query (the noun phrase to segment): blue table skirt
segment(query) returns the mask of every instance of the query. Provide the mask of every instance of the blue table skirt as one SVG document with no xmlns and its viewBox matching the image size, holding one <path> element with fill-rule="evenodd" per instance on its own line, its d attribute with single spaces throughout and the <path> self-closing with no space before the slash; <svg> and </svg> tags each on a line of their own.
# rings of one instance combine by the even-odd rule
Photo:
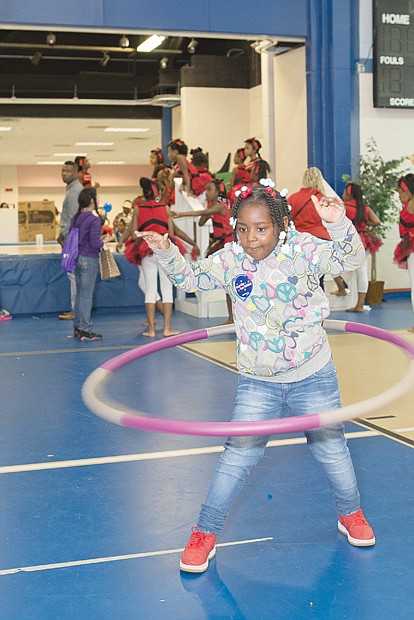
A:
<svg viewBox="0 0 414 620">
<path fill-rule="evenodd" d="M 23 314 L 50 313 L 64 311 L 70 309 L 70 287 L 67 275 L 60 266 L 60 254 L 45 254 L 43 255 L 0 255 L 0 307 L 4 308 L 14 315 Z M 93 308 L 130 307 L 144 306 L 144 295 L 138 287 L 138 268 L 128 262 L 123 254 L 113 254 L 121 273 L 120 277 L 109 281 L 101 281 L 99 277 L 95 288 Z"/>
</svg>

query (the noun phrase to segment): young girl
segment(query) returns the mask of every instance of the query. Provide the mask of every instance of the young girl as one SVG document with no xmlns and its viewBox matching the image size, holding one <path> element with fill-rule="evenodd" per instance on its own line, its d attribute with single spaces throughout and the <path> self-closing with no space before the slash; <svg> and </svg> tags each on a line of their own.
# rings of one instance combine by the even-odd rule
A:
<svg viewBox="0 0 414 620">
<path fill-rule="evenodd" d="M 172 212 L 173 218 L 192 217 L 200 217 L 199 226 L 206 224 L 211 218 L 213 225 L 213 237 L 207 250 L 206 257 L 223 248 L 225 244 L 231 241 L 233 237 L 233 229 L 230 223 L 230 211 L 226 193 L 225 187 L 221 179 L 214 179 L 207 184 L 206 188 L 207 208 L 198 211 L 180 212 Z M 229 315 L 227 323 L 233 323 L 232 304 L 230 297 L 226 295 L 227 306 Z"/>
<path fill-rule="evenodd" d="M 259 180 L 267 178 L 270 171 L 270 166 L 267 161 L 266 161 L 261 158 L 256 158 L 251 164 L 248 171 L 246 166 L 246 173 L 248 180 L 244 183 L 240 183 L 232 187 L 229 192 L 228 196 L 231 207 L 235 204 L 238 194 L 244 184 L 245 185 L 251 187 L 259 182 Z"/>
<path fill-rule="evenodd" d="M 182 141 L 178 139 L 172 140 L 168 143 L 168 156 L 175 172 L 175 176 L 180 176 L 183 180 L 183 190 L 187 191 L 189 195 L 192 195 L 196 197 L 202 194 L 205 188 L 205 184 L 201 180 L 198 172 L 194 165 L 188 161 L 186 157 L 188 153 L 188 146 Z"/>
<path fill-rule="evenodd" d="M 101 224 L 98 212 L 98 200 L 95 188 L 84 188 L 80 193 L 78 198 L 79 206 L 78 211 L 71 221 L 70 230 L 74 227 L 79 228 L 79 253 L 75 270 L 76 292 L 74 311 L 74 336 L 82 341 L 102 340 L 102 335 L 92 332 L 92 326 L 91 315 L 93 294 L 99 269 L 98 255 L 104 244 L 109 239 L 108 235 L 101 237 Z"/>
<path fill-rule="evenodd" d="M 208 157 L 206 153 L 204 153 L 200 147 L 195 148 L 197 149 L 192 149 L 190 152 L 192 156 L 191 163 L 195 167 L 197 172 L 199 176 L 200 185 L 200 189 L 204 192 L 208 183 L 215 177 L 211 174 L 208 169 Z"/>
<path fill-rule="evenodd" d="M 233 160 L 236 168 L 233 168 L 232 175 L 230 182 L 230 188 L 231 188 L 239 184 L 247 183 L 250 179 L 250 174 L 246 170 L 245 162 L 246 158 L 245 152 L 244 148 L 240 148 L 235 152 Z"/>
<path fill-rule="evenodd" d="M 401 240 L 394 252 L 394 261 L 401 269 L 408 269 L 411 285 L 411 302 L 414 311 L 414 174 L 410 173 L 399 179 L 397 191 L 401 202 L 403 206 L 400 214 L 399 229 Z M 414 326 L 407 329 L 409 332 L 414 333 Z"/>
<path fill-rule="evenodd" d="M 329 314 L 329 303 L 319 284 L 319 277 L 325 270 L 334 273 L 356 269 L 363 262 L 364 254 L 362 243 L 352 223 L 345 216 L 343 203 L 337 198 L 322 198 L 314 203 L 330 234 L 332 242 L 296 232 L 289 227 L 289 210 L 286 200 L 270 187 L 258 186 L 242 190 L 232 211 L 235 227 L 234 242 L 208 258 L 196 263 L 187 263 L 166 236 L 140 232 L 153 249 L 160 263 L 174 284 L 188 291 L 224 288 L 232 297 L 237 339 L 237 366 L 240 374 L 233 417 L 237 421 L 274 419 L 288 415 L 301 416 L 341 407 L 337 377 L 323 321 Z M 236 436 L 228 438 L 198 520 L 181 559 L 180 569 L 190 572 L 204 572 L 215 553 L 216 537 L 222 530 L 229 510 L 252 468 L 263 455 L 269 436 Z M 305 431 L 309 447 L 324 469 L 333 493 L 338 513 L 338 528 L 354 546 L 366 546 L 375 544 L 375 537 L 360 508 L 360 499 L 351 458 L 345 441 L 343 423 Z"/>
<path fill-rule="evenodd" d="M 368 206 L 364 205 L 361 187 L 356 183 L 351 182 L 347 184 L 343 194 L 347 217 L 354 223 L 356 229 L 360 236 L 365 249 L 365 259 L 363 264 L 356 270 L 358 297 L 356 306 L 347 310 L 347 312 L 365 312 L 364 304 L 368 287 L 368 261 L 370 254 L 377 252 L 382 243 L 381 239 L 370 230 L 369 231 L 368 226 L 377 226 L 381 223 L 378 217 Z"/>
<path fill-rule="evenodd" d="M 140 263 L 143 276 L 143 288 L 145 295 L 145 306 L 147 315 L 148 329 L 143 335 L 151 338 L 155 337 L 155 319 L 156 303 L 159 299 L 158 290 L 158 276 L 159 276 L 162 304 L 162 310 L 164 321 L 164 336 L 168 337 L 179 333 L 171 328 L 173 301 L 172 285 L 163 271 L 158 269 L 157 261 L 145 240 L 141 240 L 139 244 L 133 243 L 127 246 L 125 254 L 130 262 Z M 141 231 L 148 230 L 173 236 L 175 232 L 173 223 L 167 207 L 158 194 L 156 183 L 142 176 L 140 182 L 143 192 L 143 196 L 141 201 L 134 211 L 131 227 L 133 231 Z M 187 251 L 176 235 L 173 239 L 183 254 Z M 188 238 L 192 245 L 195 246 L 194 241 Z"/>
<path fill-rule="evenodd" d="M 262 146 L 259 140 L 254 137 L 246 139 L 244 149 L 245 157 L 250 160 L 246 163 L 246 172 L 250 173 L 255 163 L 256 163 L 261 159 L 260 150 Z"/>
<path fill-rule="evenodd" d="M 152 180 L 156 181 L 157 179 L 157 175 L 159 170 L 158 166 L 164 165 L 164 156 L 162 151 L 161 148 L 155 148 L 150 151 L 150 160 L 149 158 L 150 163 L 153 167 L 153 172 L 151 178 Z"/>
</svg>

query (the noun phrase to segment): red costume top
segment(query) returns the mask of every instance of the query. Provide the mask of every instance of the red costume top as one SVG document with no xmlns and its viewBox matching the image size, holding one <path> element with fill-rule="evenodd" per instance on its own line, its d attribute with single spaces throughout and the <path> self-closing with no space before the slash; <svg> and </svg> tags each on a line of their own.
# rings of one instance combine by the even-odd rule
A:
<svg viewBox="0 0 414 620">
<path fill-rule="evenodd" d="M 369 207 L 365 205 L 365 211 L 364 213 L 366 220 L 359 223 L 356 222 L 357 207 L 355 200 L 350 200 L 345 203 L 347 217 L 352 221 L 357 231 L 360 235 L 364 248 L 369 250 L 371 254 L 376 253 L 383 243 L 381 239 L 376 234 L 369 230 L 367 222 L 370 212 Z"/>
<path fill-rule="evenodd" d="M 211 215 L 213 227 L 213 237 L 206 252 L 206 257 L 207 257 L 223 248 L 225 244 L 233 240 L 233 229 L 230 223 L 230 205 L 228 201 L 226 201 L 226 210 L 225 214 L 215 213 Z M 211 202 L 208 202 L 208 206 L 210 206 Z"/>
<path fill-rule="evenodd" d="M 83 173 L 82 171 L 82 178 L 81 182 L 84 188 L 88 188 L 92 187 L 92 178 L 90 174 L 88 173 Z"/>
<path fill-rule="evenodd" d="M 201 193 L 204 191 L 208 183 L 214 179 L 213 175 L 211 174 L 207 168 L 199 166 L 197 166 L 196 169 L 199 175 L 200 180 L 204 186 Z"/>
<path fill-rule="evenodd" d="M 214 239 L 218 239 L 222 240 L 226 243 L 233 240 L 233 229 L 230 223 L 230 206 L 227 200 L 226 203 L 226 211 L 224 214 L 216 213 L 212 214 L 211 218 L 213 226 L 213 235 Z M 210 206 L 210 203 L 207 203 L 207 206 Z"/>
<path fill-rule="evenodd" d="M 207 172 L 207 174 L 203 171 L 200 175 L 200 172 L 194 165 L 186 159 L 186 161 L 190 178 L 191 188 L 192 192 L 197 196 L 203 193 L 208 182 L 212 180 L 212 177 L 206 168 L 200 169 Z M 183 178 L 183 173 L 179 164 L 174 162 L 173 167 L 179 177 Z"/>
<path fill-rule="evenodd" d="M 234 182 L 234 186 L 240 184 L 244 184 L 250 181 L 250 172 L 247 170 L 245 165 L 241 165 L 237 165 L 236 168 L 236 172 Z"/>
<path fill-rule="evenodd" d="M 407 203 L 404 203 L 400 214 L 399 227 L 399 231 L 401 238 L 401 240 L 395 249 L 394 254 L 394 261 L 398 266 L 400 268 L 407 269 L 407 258 L 414 250 L 414 213 L 409 213 L 407 209 Z"/>
<path fill-rule="evenodd" d="M 260 157 L 256 157 L 255 159 L 251 160 L 246 164 L 245 165 L 246 172 L 250 174 L 252 171 L 254 167 L 261 159 Z"/>
<path fill-rule="evenodd" d="M 168 225 L 168 215 L 165 204 L 160 203 L 156 200 L 151 200 L 139 205 L 138 218 L 138 231 L 147 231 L 149 230 L 157 232 L 163 235 L 169 230 Z M 125 256 L 129 262 L 140 265 L 141 259 L 154 253 L 143 238 L 129 240 L 125 245 Z M 186 249 L 181 240 L 174 236 L 170 236 L 179 249 L 182 254 L 185 254 Z"/>
<path fill-rule="evenodd" d="M 306 188 L 301 188 L 299 191 L 293 194 L 288 198 L 288 202 L 292 209 L 290 215 L 295 225 L 295 228 L 300 232 L 306 232 L 318 238 L 329 240 L 331 239 L 329 234 L 316 210 L 311 198 L 313 194 L 319 201 L 324 195 L 316 189 Z"/>
<path fill-rule="evenodd" d="M 241 188 L 245 186 L 248 187 L 252 186 L 254 183 L 249 179 L 248 181 L 242 182 L 234 185 L 229 191 L 227 195 L 228 200 L 230 205 L 230 211 L 237 199 L 236 192 L 241 191 Z"/>
</svg>

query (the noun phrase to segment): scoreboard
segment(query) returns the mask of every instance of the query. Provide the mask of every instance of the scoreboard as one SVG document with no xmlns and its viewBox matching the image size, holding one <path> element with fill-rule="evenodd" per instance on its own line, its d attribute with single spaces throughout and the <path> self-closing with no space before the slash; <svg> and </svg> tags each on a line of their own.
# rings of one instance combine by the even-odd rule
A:
<svg viewBox="0 0 414 620">
<path fill-rule="evenodd" d="M 414 0 L 373 0 L 373 28 L 373 53 L 374 63 L 373 67 L 374 83 L 374 107 L 383 108 L 409 108 L 414 109 Z"/>
</svg>

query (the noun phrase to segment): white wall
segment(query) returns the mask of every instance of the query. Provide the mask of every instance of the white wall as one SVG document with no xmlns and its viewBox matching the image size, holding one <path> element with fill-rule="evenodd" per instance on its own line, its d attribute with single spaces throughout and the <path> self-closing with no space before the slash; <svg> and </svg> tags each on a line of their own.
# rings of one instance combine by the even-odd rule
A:
<svg viewBox="0 0 414 620">
<path fill-rule="evenodd" d="M 177 138 L 181 138 L 182 131 L 181 122 L 181 106 L 175 106 L 172 110 L 172 137 L 173 139 Z"/>
<path fill-rule="evenodd" d="M 248 89 L 229 89 L 194 87 L 183 87 L 181 91 L 181 113 L 182 139 L 192 148 L 200 146 L 209 153 L 210 169 L 214 171 L 220 169 L 228 153 L 234 153 L 237 148 L 243 146 L 244 140 L 251 136 L 250 119 L 250 93 Z"/>
<path fill-rule="evenodd" d="M 373 108 L 373 73 L 367 72 L 359 74 L 360 116 L 360 144 L 362 153 L 366 152 L 365 146 L 370 138 L 374 138 L 377 144 L 382 157 L 386 160 L 397 159 L 405 156 L 409 158 L 414 151 L 413 135 L 414 131 L 414 110 L 406 109 L 391 109 Z M 393 253 L 399 239 L 397 222 L 388 235 L 383 246 L 377 256 L 378 279 L 385 281 L 385 290 L 409 288 L 408 272 L 398 269 L 392 262 Z M 372 0 L 360 0 L 360 57 L 363 62 L 372 59 Z M 414 166 L 408 158 L 404 166 L 405 172 L 414 172 Z M 396 204 L 399 204 L 397 192 L 395 198 Z M 376 205 L 370 205 L 374 210 Z"/>
<path fill-rule="evenodd" d="M 304 171 L 308 167 L 307 146 L 307 111 L 306 88 L 306 63 L 305 46 L 277 56 L 274 60 L 275 78 L 275 115 L 276 137 L 276 177 L 277 187 L 281 189 L 286 186 L 291 194 L 300 189 Z"/>
</svg>

